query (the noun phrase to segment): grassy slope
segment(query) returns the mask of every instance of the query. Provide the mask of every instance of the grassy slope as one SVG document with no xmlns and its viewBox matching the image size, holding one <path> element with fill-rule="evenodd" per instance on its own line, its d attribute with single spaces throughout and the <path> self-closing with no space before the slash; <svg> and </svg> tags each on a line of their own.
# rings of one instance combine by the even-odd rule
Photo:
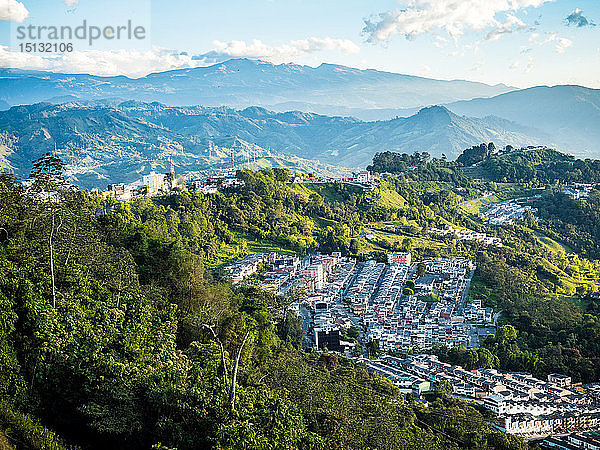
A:
<svg viewBox="0 0 600 450">
<path fill-rule="evenodd" d="M 401 233 L 397 232 L 395 233 L 383 231 L 376 228 L 366 228 L 365 231 L 374 235 L 376 239 L 386 240 L 385 241 L 391 244 L 395 242 L 400 243 L 407 237 L 411 239 L 414 245 L 424 248 L 438 248 L 447 247 L 444 243 L 431 239 L 424 238 L 420 237 L 416 237 Z"/>
<path fill-rule="evenodd" d="M 544 235 L 543 233 L 535 232 L 538 242 L 551 252 L 555 252 L 563 256 L 574 252 L 566 245 L 560 243 L 553 239 Z"/>
<path fill-rule="evenodd" d="M 394 208 L 401 209 L 406 207 L 407 203 L 405 199 L 397 192 L 386 187 L 382 187 L 382 188 L 378 190 L 375 201 L 376 205 L 386 208 Z"/>
<path fill-rule="evenodd" d="M 478 198 L 464 203 L 460 205 L 460 208 L 467 212 L 467 213 L 477 215 L 489 206 L 495 203 L 498 203 L 502 201 L 498 196 L 494 195 L 486 198 Z"/>
</svg>

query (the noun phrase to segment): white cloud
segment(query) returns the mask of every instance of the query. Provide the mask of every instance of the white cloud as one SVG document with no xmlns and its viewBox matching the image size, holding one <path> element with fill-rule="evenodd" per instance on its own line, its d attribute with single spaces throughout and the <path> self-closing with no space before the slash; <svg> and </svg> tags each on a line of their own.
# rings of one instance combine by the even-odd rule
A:
<svg viewBox="0 0 600 450">
<path fill-rule="evenodd" d="M 573 42 L 567 38 L 557 37 L 557 42 L 555 46 L 555 49 L 557 53 L 563 53 L 567 50 L 566 49 L 572 46 Z"/>
<path fill-rule="evenodd" d="M 289 43 L 278 46 L 271 46 L 264 43 L 260 40 L 254 40 L 250 43 L 235 40 L 230 42 L 214 41 L 215 50 L 205 55 L 213 57 L 223 56 L 232 57 L 261 58 L 273 62 L 288 62 L 294 59 L 305 55 L 327 50 L 339 51 L 345 54 L 357 53 L 361 50 L 354 42 L 345 39 L 321 38 L 312 37 L 306 39 L 291 41 Z"/>
<path fill-rule="evenodd" d="M 202 59 L 194 59 L 188 55 L 157 48 L 147 51 L 128 50 L 108 51 L 95 50 L 75 51 L 59 55 L 45 56 L 11 51 L 5 46 L 0 46 L 0 67 L 42 70 L 47 70 L 68 73 L 87 73 L 96 75 L 107 76 L 121 74 L 133 77 L 143 76 L 152 72 L 181 68 L 186 68 L 207 65 Z"/>
<path fill-rule="evenodd" d="M 546 39 L 542 40 L 536 39 L 540 36 L 538 35 L 532 40 L 530 36 L 530 41 L 531 41 L 540 46 L 551 43 L 555 44 L 555 52 L 562 54 L 566 51 L 566 49 L 572 46 L 573 42 L 569 39 L 558 36 L 559 35 L 555 32 L 550 33 Z"/>
<path fill-rule="evenodd" d="M 518 18 L 512 14 L 508 14 L 505 22 L 498 25 L 492 30 L 488 33 L 485 39 L 491 41 L 499 39 L 502 35 L 511 33 L 522 30 L 526 28 L 526 24 Z"/>
<path fill-rule="evenodd" d="M 509 28 L 514 31 L 514 26 L 520 27 L 525 24 L 510 13 L 522 10 L 528 7 L 538 7 L 553 0 L 408 0 L 406 9 L 384 12 L 374 17 L 365 20 L 363 32 L 367 37 L 367 42 L 376 42 L 387 41 L 393 36 L 399 34 L 411 40 L 421 34 L 445 29 L 455 40 L 468 30 L 482 31 L 489 27 L 503 30 L 505 34 Z M 503 23 L 496 16 L 505 13 L 507 17 Z"/>
<path fill-rule="evenodd" d="M 339 39 L 323 38 L 309 38 L 292 42 L 279 46 L 269 46 L 255 39 L 250 45 L 242 41 L 233 41 L 229 43 L 214 41 L 215 49 L 202 55 L 195 56 L 155 47 L 148 51 L 130 50 L 95 50 L 75 51 L 58 55 L 40 55 L 9 51 L 8 46 L 0 46 L 0 67 L 42 70 L 70 73 L 86 73 L 103 76 L 120 75 L 139 77 L 149 73 L 182 68 L 190 68 L 209 65 L 234 57 L 260 58 L 273 62 L 288 62 L 295 58 L 325 50 L 337 50 L 343 53 L 359 53 L 359 47 L 351 41 Z"/>
<path fill-rule="evenodd" d="M 78 4 L 79 2 L 79 0 L 64 0 L 65 5 L 69 6 L 67 7 L 72 7 Z"/>
<path fill-rule="evenodd" d="M 25 18 L 29 17 L 29 12 L 24 5 L 24 4 L 16 0 L 0 0 L 0 20 L 19 22 L 23 22 Z"/>
<path fill-rule="evenodd" d="M 518 69 L 520 66 L 520 62 L 517 60 L 513 62 L 509 67 L 511 69 Z"/>
</svg>

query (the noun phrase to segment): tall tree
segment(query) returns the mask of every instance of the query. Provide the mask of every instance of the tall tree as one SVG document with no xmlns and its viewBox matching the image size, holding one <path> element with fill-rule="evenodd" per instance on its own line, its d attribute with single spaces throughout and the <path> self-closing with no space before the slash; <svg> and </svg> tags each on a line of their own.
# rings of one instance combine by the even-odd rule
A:
<svg viewBox="0 0 600 450">
<path fill-rule="evenodd" d="M 66 186 L 66 182 L 63 176 L 64 166 L 60 158 L 56 156 L 52 153 L 48 152 L 34 162 L 30 177 L 32 181 L 31 191 L 43 205 L 43 211 L 49 215 L 51 220 L 50 231 L 48 237 L 48 242 L 50 261 L 50 266 L 52 297 L 53 306 L 56 307 L 56 291 L 55 278 L 54 255 L 54 245 L 53 240 L 55 235 L 62 225 L 62 216 L 56 214 L 61 206 L 62 191 Z"/>
</svg>

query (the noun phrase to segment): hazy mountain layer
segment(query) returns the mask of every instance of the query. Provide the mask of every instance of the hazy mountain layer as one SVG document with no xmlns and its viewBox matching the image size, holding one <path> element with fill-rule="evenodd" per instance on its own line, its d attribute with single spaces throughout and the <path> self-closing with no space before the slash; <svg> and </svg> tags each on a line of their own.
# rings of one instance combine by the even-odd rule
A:
<svg viewBox="0 0 600 450">
<path fill-rule="evenodd" d="M 101 77 L 83 74 L 66 74 L 8 69 L 0 70 L 0 101 L 10 105 L 35 103 L 42 101 L 64 102 L 66 97 L 82 100 L 114 98 L 125 100 L 157 101 L 172 105 L 200 104 L 210 106 L 226 105 L 241 108 L 253 105 L 269 106 L 289 102 L 300 102 L 329 107 L 358 108 L 409 108 L 496 95 L 514 89 L 503 85 L 490 86 L 485 84 L 458 80 L 444 81 L 372 70 L 364 70 L 329 64 L 323 64 L 316 68 L 291 64 L 274 65 L 269 63 L 244 59 L 235 59 L 207 67 L 176 70 L 152 74 L 138 79 L 131 79 L 123 76 L 111 77 Z"/>
<path fill-rule="evenodd" d="M 457 116 L 443 107 L 425 108 L 414 116 L 387 121 L 365 122 L 350 118 L 333 117 L 297 112 L 275 113 L 256 107 L 239 110 L 229 108 L 185 107 L 169 107 L 156 103 L 151 104 L 129 101 L 116 106 L 90 106 L 71 103 L 62 105 L 40 104 L 16 107 L 0 113 L 0 163 L 22 177 L 28 174 L 32 161 L 56 145 L 57 151 L 69 164 L 69 174 L 75 182 L 87 187 L 102 187 L 111 182 L 130 181 L 151 170 L 167 171 L 171 157 L 180 171 L 199 171 L 230 164 L 232 152 L 237 167 L 247 163 L 285 165 L 302 170 L 332 173 L 335 169 L 324 164 L 349 167 L 366 167 L 376 152 L 387 150 L 402 152 L 427 151 L 439 158 L 443 153 L 449 158 L 455 158 L 463 148 L 482 142 L 494 141 L 498 145 L 523 145 L 543 142 L 532 131 L 505 120 L 492 117 L 477 119 Z"/>
<path fill-rule="evenodd" d="M 478 117 L 493 115 L 517 122 L 526 126 L 532 127 L 547 133 L 550 139 L 548 143 L 581 157 L 587 157 L 596 158 L 600 156 L 600 90 L 587 88 L 579 86 L 556 86 L 554 87 L 536 87 L 508 93 L 487 99 L 478 99 L 450 104 L 446 106 L 455 113 Z"/>
</svg>

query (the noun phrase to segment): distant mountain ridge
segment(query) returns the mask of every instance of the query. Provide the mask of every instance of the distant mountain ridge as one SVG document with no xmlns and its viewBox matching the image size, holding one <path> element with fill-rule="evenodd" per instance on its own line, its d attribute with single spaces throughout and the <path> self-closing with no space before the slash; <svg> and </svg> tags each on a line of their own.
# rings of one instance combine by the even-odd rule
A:
<svg viewBox="0 0 600 450">
<path fill-rule="evenodd" d="M 455 113 L 476 117 L 482 117 L 488 115 L 493 115 L 517 122 L 525 126 L 537 129 L 549 136 L 548 144 L 553 144 L 564 150 L 581 157 L 600 157 L 600 89 L 593 89 L 580 86 L 567 85 L 550 87 L 540 86 L 502 94 L 491 98 L 457 102 L 445 105 Z"/>
<path fill-rule="evenodd" d="M 281 113 L 272 112 L 260 107 L 251 107 L 241 110 L 224 107 L 171 107 L 156 103 L 129 101 L 116 106 L 83 105 L 71 103 L 61 105 L 39 104 L 15 107 L 0 113 L 0 164 L 21 176 L 27 176 L 33 160 L 56 145 L 59 154 L 70 165 L 69 174 L 74 182 L 87 187 L 103 187 L 112 182 L 128 182 L 151 170 L 167 171 L 169 158 L 175 161 L 180 171 L 204 170 L 228 163 L 232 151 L 238 165 L 258 159 L 275 161 L 279 165 L 291 165 L 297 168 L 327 164 L 351 168 L 364 167 L 370 163 L 374 154 L 384 150 L 403 152 L 426 151 L 439 158 L 443 153 L 451 160 L 463 149 L 477 143 L 494 141 L 498 145 L 526 145 L 543 143 L 543 139 L 535 136 L 534 131 L 503 119 L 488 117 L 476 119 L 458 116 L 442 106 L 425 108 L 412 117 L 376 122 L 364 122 L 354 118 L 332 117 L 296 111 Z M 332 166 L 322 166 L 330 171 Z"/>
<path fill-rule="evenodd" d="M 199 104 L 207 106 L 219 106 L 224 105 L 240 108 L 255 105 L 270 107 L 288 102 L 306 103 L 327 108 L 359 108 L 366 109 L 389 108 L 409 108 L 496 95 L 516 89 L 505 85 L 490 86 L 482 83 L 458 80 L 446 81 L 373 70 L 363 70 L 332 64 L 323 64 L 315 68 L 293 64 L 274 65 L 266 62 L 246 59 L 232 59 L 212 66 L 174 70 L 150 74 L 142 78 L 134 79 L 122 76 L 102 77 L 84 74 L 68 74 L 10 69 L 0 69 L 0 102 L 10 105 L 29 104 L 70 96 L 74 100 L 89 100 L 117 98 L 123 100 L 155 101 L 176 106 Z"/>
<path fill-rule="evenodd" d="M 515 127 L 528 130 L 525 134 L 542 140 L 546 144 L 581 157 L 600 157 L 600 90 L 576 86 L 533 87 L 521 90 L 500 84 L 493 86 L 461 80 L 446 81 L 373 70 L 365 70 L 330 64 L 314 67 L 291 64 L 274 65 L 266 62 L 246 59 L 233 59 L 210 66 L 153 73 L 136 80 L 122 76 L 102 77 L 85 74 L 70 74 L 12 69 L 0 69 L 0 110 L 19 104 L 30 104 L 47 101 L 57 104 L 72 102 L 90 105 L 117 105 L 129 100 L 160 103 L 173 106 L 200 105 L 211 107 L 224 106 L 239 109 L 256 106 L 283 113 L 294 110 L 329 116 L 354 117 L 364 121 L 387 121 L 397 118 L 408 118 L 418 113 L 421 108 L 433 105 L 442 105 L 459 116 L 474 117 L 486 122 L 486 116 L 495 116 L 514 123 L 508 127 L 514 131 Z M 425 142 L 422 135 L 419 144 L 431 145 L 435 148 L 454 146 L 453 141 L 471 141 L 454 136 L 440 142 Z M 487 132 L 480 130 L 474 134 L 482 136 L 492 135 L 499 123 L 494 123 Z"/>
</svg>

